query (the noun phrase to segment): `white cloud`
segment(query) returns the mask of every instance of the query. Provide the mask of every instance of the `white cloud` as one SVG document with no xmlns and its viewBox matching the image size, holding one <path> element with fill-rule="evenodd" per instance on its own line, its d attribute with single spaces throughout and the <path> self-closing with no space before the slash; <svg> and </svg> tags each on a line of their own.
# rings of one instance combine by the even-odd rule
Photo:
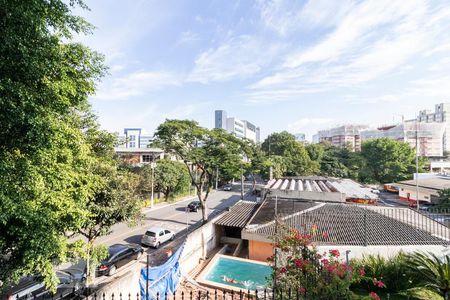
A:
<svg viewBox="0 0 450 300">
<path fill-rule="evenodd" d="M 347 96 L 344 98 L 344 102 L 352 104 L 379 104 L 392 103 L 400 101 L 403 96 L 404 95 L 394 95 L 389 94 L 385 95 L 375 96 L 370 97 L 366 96 L 359 96 L 351 95 Z"/>
<path fill-rule="evenodd" d="M 332 123 L 335 120 L 331 118 L 313 118 L 307 117 L 309 118 L 303 118 L 295 121 L 287 125 L 290 132 L 298 133 L 299 132 L 311 131 L 311 129 L 315 129 L 321 126 Z"/>
<path fill-rule="evenodd" d="M 184 44 L 188 44 L 193 42 L 198 41 L 201 39 L 199 35 L 191 31 L 185 31 L 181 33 L 179 38 L 176 44 L 178 46 Z"/>
<path fill-rule="evenodd" d="M 326 28 L 335 25 L 346 13 L 352 5 L 352 0 L 331 1 L 325 0 L 309 0 L 305 5 L 300 1 L 278 0 L 261 0 L 257 2 L 260 12 L 260 16 L 265 26 L 283 36 L 300 29 L 311 29 L 317 27 L 321 27 Z"/>
<path fill-rule="evenodd" d="M 161 72 L 137 71 L 121 77 L 117 77 L 108 82 L 105 82 L 101 84 L 94 98 L 100 100 L 125 100 L 129 98 L 141 95 L 167 87 L 172 86 L 176 86 L 181 83 L 180 78 L 174 74 L 169 72 Z"/>
<path fill-rule="evenodd" d="M 401 0 L 371 0 L 350 5 L 344 16 L 340 17 L 335 29 L 330 32 L 324 39 L 306 48 L 294 51 L 287 55 L 282 65 L 272 69 L 272 74 L 266 71 L 266 76 L 248 86 L 247 98 L 249 102 L 269 102 L 292 100 L 303 94 L 310 93 L 319 93 L 342 88 L 350 88 L 357 87 L 403 73 L 406 77 L 410 72 L 404 72 L 407 66 L 410 71 L 413 63 L 416 70 L 416 58 L 430 49 L 441 52 L 442 48 L 434 48 L 446 40 L 445 28 L 448 28 L 449 22 L 441 16 L 448 14 L 438 10 L 431 9 L 425 0 L 413 0 L 407 5 Z M 372 101 L 386 101 L 382 94 L 378 99 L 372 96 Z"/>
<path fill-rule="evenodd" d="M 265 66 L 269 63 L 279 48 L 279 45 L 268 46 L 258 39 L 247 35 L 243 35 L 236 37 L 230 37 L 216 48 L 211 48 L 199 55 L 195 62 L 195 67 L 187 79 L 187 81 L 204 83 L 205 84 L 215 81 L 225 81 L 235 79 L 242 79 L 247 78 L 259 72 Z M 262 55 L 261 49 L 264 49 L 264 55 Z"/>
</svg>

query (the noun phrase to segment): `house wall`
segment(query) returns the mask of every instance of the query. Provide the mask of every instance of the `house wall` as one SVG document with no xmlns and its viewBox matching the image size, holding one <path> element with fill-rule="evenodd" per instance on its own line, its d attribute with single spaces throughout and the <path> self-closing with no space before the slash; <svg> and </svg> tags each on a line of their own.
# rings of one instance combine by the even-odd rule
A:
<svg viewBox="0 0 450 300">
<path fill-rule="evenodd" d="M 410 188 L 404 187 L 400 187 L 399 190 L 399 198 L 402 200 L 417 200 L 416 197 L 416 191 L 415 187 Z M 419 194 L 418 192 L 419 200 L 422 201 L 431 202 L 431 196 L 433 195 L 437 196 L 437 194 L 424 190 L 419 187 Z"/>
<path fill-rule="evenodd" d="M 249 240 L 249 259 L 261 261 L 266 262 L 268 257 L 272 256 L 273 252 L 273 247 L 271 243 L 262 242 L 253 240 Z"/>
</svg>

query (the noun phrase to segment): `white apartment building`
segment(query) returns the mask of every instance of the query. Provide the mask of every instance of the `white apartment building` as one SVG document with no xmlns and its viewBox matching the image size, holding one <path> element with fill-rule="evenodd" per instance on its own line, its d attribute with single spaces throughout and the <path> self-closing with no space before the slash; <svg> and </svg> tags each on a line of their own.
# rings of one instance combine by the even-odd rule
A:
<svg viewBox="0 0 450 300">
<path fill-rule="evenodd" d="M 435 111 L 433 112 L 430 110 L 423 110 L 419 112 L 419 116 L 417 118 L 420 123 L 441 123 L 445 124 L 444 126 L 443 143 L 443 151 L 450 151 L 450 103 L 441 103 L 435 105 Z"/>
<path fill-rule="evenodd" d="M 396 125 L 386 126 L 370 130 L 364 130 L 360 132 L 362 140 L 373 138 L 384 138 L 384 137 L 406 142 L 413 148 L 416 149 L 416 136 L 417 138 L 418 152 L 419 156 L 432 157 L 443 157 L 443 140 L 445 128 L 445 124 L 441 123 L 428 123 L 416 122 L 416 120 L 409 120 Z"/>
<path fill-rule="evenodd" d="M 119 148 L 126 148 L 137 149 L 148 148 L 151 143 L 153 140 L 153 136 L 151 135 L 143 135 L 142 133 L 142 129 L 140 128 L 125 128 L 124 131 L 124 135 L 120 135 L 119 138 L 120 143 Z"/>
<path fill-rule="evenodd" d="M 237 137 L 242 139 L 245 138 L 251 140 L 256 143 L 260 143 L 260 128 L 256 126 L 250 122 L 246 120 L 241 120 L 235 117 L 228 117 L 226 111 L 222 110 L 215 110 L 215 128 L 220 128 L 225 130 L 233 134 Z"/>
<path fill-rule="evenodd" d="M 349 147 L 353 151 L 361 151 L 361 137 L 360 132 L 363 130 L 368 129 L 368 125 L 360 125 L 350 124 L 348 125 L 344 125 L 329 129 L 320 131 L 315 135 L 313 137 L 313 142 L 319 143 L 322 142 L 328 142 L 334 145 L 342 147 Z"/>
</svg>

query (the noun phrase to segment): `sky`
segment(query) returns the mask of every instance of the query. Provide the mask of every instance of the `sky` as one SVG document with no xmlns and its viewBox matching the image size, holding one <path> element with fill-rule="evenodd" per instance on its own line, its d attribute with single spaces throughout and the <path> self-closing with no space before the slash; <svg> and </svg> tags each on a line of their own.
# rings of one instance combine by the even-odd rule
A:
<svg viewBox="0 0 450 300">
<path fill-rule="evenodd" d="M 124 127 L 140 127 L 150 134 L 166 119 L 192 119 L 209 128 L 214 127 L 214 109 L 224 109 L 232 116 L 250 121 L 261 128 L 262 138 L 273 132 L 286 130 L 292 133 L 306 133 L 308 140 L 318 130 L 349 123 L 366 124 L 374 127 L 400 121 L 403 116 L 409 120 L 422 109 L 434 109 L 435 103 L 450 102 L 450 9 L 449 1 L 401 0 L 370 0 L 366 1 L 334 0 L 287 1 L 283 0 L 262 1 L 168 0 L 161 1 L 143 0 L 124 1 L 112 0 L 85 0 L 91 11 L 76 9 L 74 13 L 84 17 L 95 26 L 92 35 L 76 38 L 104 56 L 110 72 L 98 85 L 97 93 L 89 98 L 103 128 L 111 131 L 122 132 Z"/>
</svg>

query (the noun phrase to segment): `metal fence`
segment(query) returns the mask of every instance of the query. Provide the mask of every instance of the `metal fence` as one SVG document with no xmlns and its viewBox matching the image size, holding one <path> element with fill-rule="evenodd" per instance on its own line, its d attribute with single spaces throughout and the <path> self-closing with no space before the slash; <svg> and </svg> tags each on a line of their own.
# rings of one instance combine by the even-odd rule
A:
<svg viewBox="0 0 450 300">
<path fill-rule="evenodd" d="M 240 290 L 240 291 L 213 289 L 215 290 L 198 290 L 182 291 L 171 294 L 165 294 L 161 295 L 158 293 L 155 298 L 147 298 L 149 300 L 178 300 L 239 300 L 252 299 L 271 300 L 278 299 L 295 300 L 318 299 L 308 296 L 306 291 L 301 292 L 297 290 L 295 291 L 289 289 L 287 290 L 279 290 L 275 295 L 272 291 L 272 289 L 254 290 Z M 100 300 L 143 300 L 147 297 L 138 294 L 133 295 L 129 293 L 125 294 L 120 293 L 107 295 L 104 293 L 102 294 L 94 294 L 89 297 L 89 299 Z"/>
</svg>

